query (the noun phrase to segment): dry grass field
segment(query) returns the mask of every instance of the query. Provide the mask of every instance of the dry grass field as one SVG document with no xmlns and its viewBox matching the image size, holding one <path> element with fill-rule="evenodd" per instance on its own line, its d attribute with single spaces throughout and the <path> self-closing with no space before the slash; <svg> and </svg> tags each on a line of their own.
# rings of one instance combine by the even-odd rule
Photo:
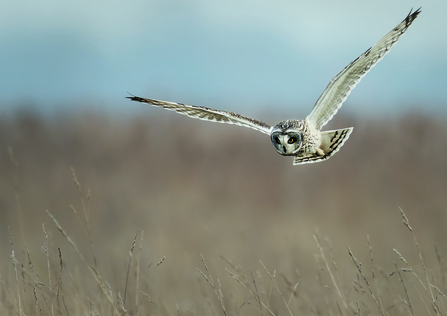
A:
<svg viewBox="0 0 447 316">
<path fill-rule="evenodd" d="M 23 113 L 13 118 L 0 118 L 0 315 L 375 315 L 447 315 L 447 125 L 445 119 L 412 114 L 385 121 L 358 119 L 335 119 L 328 128 L 355 126 L 354 133 L 339 153 L 325 163 L 292 167 L 292 159 L 279 156 L 272 147 L 267 136 L 247 129 L 198 121 L 150 110 L 147 115 L 136 118 L 119 118 L 90 113 L 46 119 Z"/>
</svg>

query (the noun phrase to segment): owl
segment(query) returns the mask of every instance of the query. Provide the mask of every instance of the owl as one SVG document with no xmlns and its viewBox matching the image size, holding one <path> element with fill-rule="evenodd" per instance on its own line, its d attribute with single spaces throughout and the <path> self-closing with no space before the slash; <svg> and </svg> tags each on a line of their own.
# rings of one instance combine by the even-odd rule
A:
<svg viewBox="0 0 447 316">
<path fill-rule="evenodd" d="M 326 88 L 316 102 L 311 112 L 304 120 L 286 120 L 272 126 L 261 121 L 232 112 L 217 110 L 206 107 L 143 98 L 131 95 L 130 100 L 146 103 L 182 114 L 194 118 L 215 122 L 233 124 L 248 127 L 269 135 L 274 148 L 282 156 L 293 156 L 293 165 L 321 162 L 328 159 L 338 152 L 353 131 L 353 127 L 326 131 L 320 130 L 336 113 L 356 85 L 390 50 L 418 16 L 421 11 L 420 9 L 409 13 L 404 20 L 381 39 L 376 44 L 350 63 L 330 81 Z"/>
</svg>

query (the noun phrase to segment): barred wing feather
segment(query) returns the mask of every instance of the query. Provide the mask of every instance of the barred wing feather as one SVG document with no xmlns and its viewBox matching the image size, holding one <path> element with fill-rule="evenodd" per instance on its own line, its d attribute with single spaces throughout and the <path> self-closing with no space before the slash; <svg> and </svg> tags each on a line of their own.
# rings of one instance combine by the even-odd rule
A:
<svg viewBox="0 0 447 316">
<path fill-rule="evenodd" d="M 147 99 L 135 96 L 129 97 L 130 100 L 140 102 L 163 108 L 168 110 L 175 111 L 180 114 L 186 115 L 190 117 L 208 121 L 231 124 L 248 127 L 259 131 L 266 134 L 270 134 L 272 127 L 264 122 L 231 112 L 217 110 L 205 107 L 189 105 L 152 99 Z"/>
<path fill-rule="evenodd" d="M 318 131 L 333 117 L 354 88 L 358 83 L 390 50 L 409 27 L 419 14 L 420 8 L 414 12 L 411 11 L 404 20 L 372 47 L 367 50 L 363 54 L 353 61 L 332 79 L 322 94 L 317 101 L 307 119 Z"/>
</svg>

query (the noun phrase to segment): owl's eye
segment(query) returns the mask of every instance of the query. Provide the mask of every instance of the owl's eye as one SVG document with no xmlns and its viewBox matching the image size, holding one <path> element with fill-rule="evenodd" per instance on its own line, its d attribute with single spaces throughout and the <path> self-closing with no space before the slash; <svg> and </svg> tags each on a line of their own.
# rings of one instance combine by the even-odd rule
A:
<svg viewBox="0 0 447 316">
<path fill-rule="evenodd" d="M 289 137 L 288 143 L 291 144 L 295 142 L 296 142 L 297 138 L 295 137 L 291 137 L 290 139 Z"/>
<path fill-rule="evenodd" d="M 279 144 L 281 143 L 278 137 L 276 139 L 275 137 L 275 141 L 278 145 Z"/>
</svg>

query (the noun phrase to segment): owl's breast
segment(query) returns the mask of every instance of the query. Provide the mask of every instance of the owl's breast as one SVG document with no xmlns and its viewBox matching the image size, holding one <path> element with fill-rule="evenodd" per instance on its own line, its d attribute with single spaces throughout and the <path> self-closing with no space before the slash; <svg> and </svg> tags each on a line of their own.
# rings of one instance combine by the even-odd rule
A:
<svg viewBox="0 0 447 316">
<path fill-rule="evenodd" d="M 321 142 L 321 135 L 319 131 L 313 128 L 308 123 L 306 119 L 305 121 L 304 128 L 302 133 L 303 137 L 303 143 L 300 151 L 303 153 L 315 153 L 318 147 L 320 146 Z"/>
</svg>

